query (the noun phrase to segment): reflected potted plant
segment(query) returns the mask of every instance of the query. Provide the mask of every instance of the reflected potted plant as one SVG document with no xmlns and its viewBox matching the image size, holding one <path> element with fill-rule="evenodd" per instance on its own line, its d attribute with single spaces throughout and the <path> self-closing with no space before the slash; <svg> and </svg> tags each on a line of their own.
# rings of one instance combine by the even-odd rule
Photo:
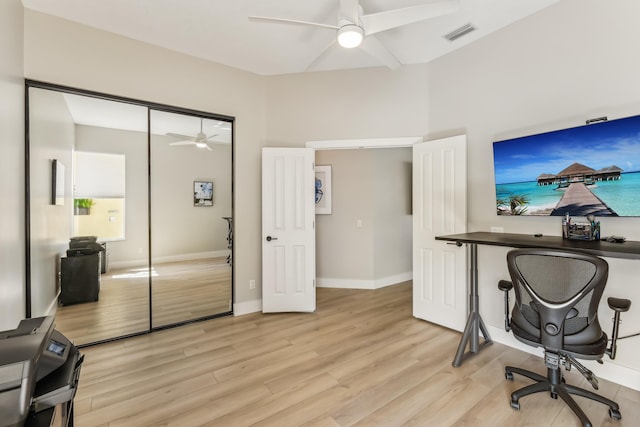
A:
<svg viewBox="0 0 640 427">
<path fill-rule="evenodd" d="M 93 199 L 85 198 L 75 198 L 74 201 L 74 215 L 89 215 L 91 207 L 95 204 Z"/>
</svg>

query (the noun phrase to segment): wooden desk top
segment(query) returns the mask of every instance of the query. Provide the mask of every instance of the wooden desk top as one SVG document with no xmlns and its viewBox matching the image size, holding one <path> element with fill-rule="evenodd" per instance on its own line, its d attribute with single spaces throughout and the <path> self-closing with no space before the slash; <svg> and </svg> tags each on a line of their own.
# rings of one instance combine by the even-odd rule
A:
<svg viewBox="0 0 640 427">
<path fill-rule="evenodd" d="M 436 236 L 436 240 L 453 241 L 463 243 L 479 244 L 510 247 L 517 248 L 529 248 L 533 247 L 566 250 L 592 254 L 598 256 L 617 258 L 634 259 L 640 259 L 640 242 L 636 241 L 627 241 L 623 243 L 615 243 L 604 241 L 585 241 L 565 239 L 559 236 L 544 236 L 538 237 L 528 234 L 497 233 L 485 232 L 471 232 L 458 234 L 440 236 Z"/>
</svg>

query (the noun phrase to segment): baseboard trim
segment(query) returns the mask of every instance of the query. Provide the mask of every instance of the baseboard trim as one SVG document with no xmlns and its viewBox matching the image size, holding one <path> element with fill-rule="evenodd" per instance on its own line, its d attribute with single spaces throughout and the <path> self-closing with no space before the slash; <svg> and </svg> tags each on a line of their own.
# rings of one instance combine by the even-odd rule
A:
<svg viewBox="0 0 640 427">
<path fill-rule="evenodd" d="M 253 300 L 237 303 L 234 304 L 234 316 L 240 316 L 253 313 L 262 311 L 262 300 L 260 299 L 258 300 Z"/>
<path fill-rule="evenodd" d="M 358 289 L 367 289 L 371 290 L 385 287 L 410 280 L 414 277 L 412 271 L 399 274 L 373 280 L 350 279 L 330 278 L 316 278 L 316 287 L 327 288 Z"/>
<path fill-rule="evenodd" d="M 162 257 L 157 257 L 152 260 L 152 262 L 157 263 L 178 262 L 183 261 L 187 261 L 210 258 L 226 257 L 230 255 L 230 250 L 221 250 L 219 251 L 213 251 L 183 254 L 166 256 Z M 109 268 L 123 268 L 138 267 L 141 265 L 146 265 L 149 259 L 138 259 L 140 260 L 124 261 L 109 261 Z"/>
<path fill-rule="evenodd" d="M 634 369 L 623 366 L 605 356 L 603 359 L 604 364 L 600 365 L 596 361 L 588 360 L 578 360 L 584 365 L 593 372 L 597 377 L 640 391 L 640 372 Z M 513 337 L 511 333 L 505 331 L 504 329 L 491 326 L 487 326 L 488 331 L 493 341 L 536 355 L 542 358 L 544 353 L 541 348 L 536 348 L 523 344 Z"/>
</svg>

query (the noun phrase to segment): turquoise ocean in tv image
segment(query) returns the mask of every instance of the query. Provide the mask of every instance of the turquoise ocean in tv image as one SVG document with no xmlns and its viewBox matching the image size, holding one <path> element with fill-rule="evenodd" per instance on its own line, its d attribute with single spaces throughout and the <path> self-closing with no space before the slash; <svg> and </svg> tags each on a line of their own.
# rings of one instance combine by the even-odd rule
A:
<svg viewBox="0 0 640 427">
<path fill-rule="evenodd" d="M 640 216 L 640 204 L 638 199 L 640 195 L 640 171 L 630 173 L 621 173 L 621 180 L 603 181 L 598 181 L 590 190 L 620 216 Z M 564 192 L 557 190 L 555 185 L 537 185 L 537 181 L 522 182 L 496 185 L 496 198 L 508 200 L 510 195 L 525 195 L 529 199 L 526 215 L 549 215 L 551 210 L 558 204 Z"/>
</svg>

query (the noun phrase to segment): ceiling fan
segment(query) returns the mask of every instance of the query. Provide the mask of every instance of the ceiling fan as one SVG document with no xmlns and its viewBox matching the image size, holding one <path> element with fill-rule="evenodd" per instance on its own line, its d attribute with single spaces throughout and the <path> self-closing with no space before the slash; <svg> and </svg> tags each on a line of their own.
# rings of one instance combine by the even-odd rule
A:
<svg viewBox="0 0 640 427">
<path fill-rule="evenodd" d="M 257 16 L 250 16 L 249 19 L 263 20 L 275 22 L 312 26 L 336 30 L 337 36 L 320 54 L 308 68 L 311 68 L 326 51 L 337 42 L 341 46 L 345 48 L 352 48 L 359 47 L 391 69 L 397 69 L 401 64 L 394 56 L 374 35 L 381 32 L 413 23 L 433 18 L 454 12 L 459 8 L 459 0 L 453 0 L 439 1 L 376 13 L 365 14 L 358 0 L 340 0 L 340 5 L 337 25 L 330 25 L 321 23 L 275 17 Z"/>
<path fill-rule="evenodd" d="M 168 144 L 172 146 L 191 145 L 195 145 L 199 148 L 205 148 L 210 151 L 212 151 L 211 147 L 208 144 L 212 138 L 213 138 L 219 135 L 215 134 L 208 136 L 203 132 L 203 120 L 201 117 L 200 122 L 200 132 L 194 137 L 186 135 L 174 133 L 166 133 L 167 136 L 178 138 L 181 138 L 182 140 L 174 142 Z"/>
</svg>

